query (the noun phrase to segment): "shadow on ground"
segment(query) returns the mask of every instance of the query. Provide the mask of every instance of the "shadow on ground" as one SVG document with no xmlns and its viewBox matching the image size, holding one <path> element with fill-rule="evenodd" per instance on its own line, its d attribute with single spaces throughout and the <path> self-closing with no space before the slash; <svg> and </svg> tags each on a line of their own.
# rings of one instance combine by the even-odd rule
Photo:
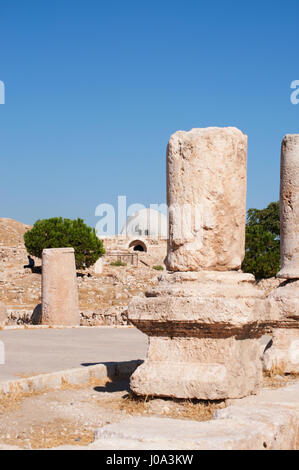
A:
<svg viewBox="0 0 299 470">
<path fill-rule="evenodd" d="M 125 379 L 121 379 L 123 380 L 118 379 L 114 381 L 110 382 L 107 382 L 105 386 L 98 386 L 94 387 L 94 391 L 99 392 L 113 393 L 116 392 L 130 392 L 130 382 L 129 378 Z"/>
<path fill-rule="evenodd" d="M 97 386 L 93 389 L 98 392 L 106 392 L 111 393 L 121 391 L 130 391 L 130 377 L 133 373 L 144 361 L 142 360 L 131 360 L 133 361 L 117 362 L 109 362 L 87 363 L 81 363 L 82 366 L 87 367 L 102 364 L 106 366 L 107 370 L 107 374 L 110 381 L 105 384 L 105 386 Z"/>
</svg>

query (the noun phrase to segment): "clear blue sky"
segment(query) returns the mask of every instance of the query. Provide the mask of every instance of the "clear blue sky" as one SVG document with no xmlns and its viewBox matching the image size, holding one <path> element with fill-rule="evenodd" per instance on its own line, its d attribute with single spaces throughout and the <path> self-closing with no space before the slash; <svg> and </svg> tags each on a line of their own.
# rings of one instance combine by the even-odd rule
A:
<svg viewBox="0 0 299 470">
<path fill-rule="evenodd" d="M 98 220 L 94 215 L 95 207 L 102 202 L 115 204 L 118 195 L 127 195 L 128 203 L 137 202 L 147 204 L 165 202 L 165 150 L 169 136 L 177 130 L 209 126 L 236 126 L 249 135 L 248 168 L 248 206 L 261 208 L 278 198 L 280 147 L 282 136 L 287 133 L 299 133 L 299 105 L 295 106 L 290 103 L 290 83 L 299 78 L 298 43 L 298 0 L 226 1 L 174 0 L 128 1 L 74 0 L 0 0 L 0 79 L 6 84 L 6 105 L 0 105 L 1 183 L 0 188 L 0 217 L 9 217 L 32 224 L 36 219 L 60 215 L 71 218 L 81 217 L 94 226 Z"/>
</svg>

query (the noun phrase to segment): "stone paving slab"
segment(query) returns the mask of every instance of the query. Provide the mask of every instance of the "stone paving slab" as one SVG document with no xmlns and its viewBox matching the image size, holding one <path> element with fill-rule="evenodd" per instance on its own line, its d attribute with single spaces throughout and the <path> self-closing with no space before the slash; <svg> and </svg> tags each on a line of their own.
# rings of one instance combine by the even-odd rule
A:
<svg viewBox="0 0 299 470">
<path fill-rule="evenodd" d="M 121 327 L 88 327 L 79 328 L 57 329 L 53 328 L 43 329 L 8 329 L 0 330 L 0 339 L 5 345 L 5 364 L 0 366 L 0 383 L 10 380 L 50 373 L 76 368 L 83 368 L 88 365 L 94 365 L 100 363 L 123 362 L 144 359 L 146 355 L 147 345 L 147 337 L 135 328 Z"/>
<path fill-rule="evenodd" d="M 269 405 L 278 407 L 281 406 L 289 408 L 293 408 L 299 410 L 299 381 L 298 383 L 290 384 L 284 387 L 276 389 L 267 388 L 263 389 L 256 395 L 249 396 L 241 399 L 231 400 L 226 401 L 227 405 L 238 407 L 244 407 L 255 406 L 259 405 L 262 406 Z"/>
<path fill-rule="evenodd" d="M 99 364 L 78 368 L 74 368 L 46 374 L 35 375 L 27 378 L 4 381 L 0 381 L 0 397 L 5 396 L 15 396 L 24 393 L 28 393 L 41 392 L 47 390 L 53 390 L 62 388 L 66 385 L 87 385 L 98 379 L 110 379 L 114 380 L 122 378 L 129 378 L 136 369 L 143 361 L 138 360 L 135 360 L 123 362 L 111 362 L 104 364 Z"/>
<path fill-rule="evenodd" d="M 160 448 L 194 450 L 299 450 L 299 409 L 298 405 L 299 389 L 299 382 L 277 390 L 263 390 L 259 395 L 243 399 L 235 400 L 236 404 L 222 410 L 216 411 L 213 421 L 201 422 L 155 417 L 132 417 L 120 423 L 108 425 L 97 430 L 95 434 L 95 442 L 87 448 L 94 449 L 111 449 L 111 446 L 115 448 L 142 449 L 154 450 Z"/>
</svg>

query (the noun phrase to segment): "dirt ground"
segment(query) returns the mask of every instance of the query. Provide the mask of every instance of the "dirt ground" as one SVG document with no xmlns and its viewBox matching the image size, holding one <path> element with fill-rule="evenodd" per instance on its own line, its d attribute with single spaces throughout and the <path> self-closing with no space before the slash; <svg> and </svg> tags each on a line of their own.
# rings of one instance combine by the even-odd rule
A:
<svg viewBox="0 0 299 470">
<path fill-rule="evenodd" d="M 111 423 L 119 422 L 131 415 L 154 415 L 171 417 L 183 419 L 210 420 L 215 410 L 225 406 L 224 402 L 212 403 L 193 402 L 184 400 L 180 401 L 153 399 L 139 399 L 130 395 L 128 381 L 114 382 L 109 381 L 82 387 L 68 387 L 64 390 L 48 391 L 41 393 L 0 399 L 0 446 L 15 446 L 25 449 L 53 448 L 62 445 L 74 445 L 83 446 L 93 442 L 95 429 Z"/>
<path fill-rule="evenodd" d="M 47 391 L 40 393 L 0 399 L 0 449 L 6 446 L 27 449 L 46 449 L 66 445 L 85 446 L 94 441 L 94 430 L 112 423 L 116 423 L 133 415 L 154 416 L 152 415 L 183 419 L 191 419 L 199 421 L 210 420 L 217 409 L 226 407 L 225 402 L 206 402 L 186 400 L 148 399 L 135 397 L 129 391 L 129 384 L 127 380 L 114 382 L 104 381 L 80 387 L 72 387 L 68 386 L 63 390 Z M 282 387 L 298 379 L 298 377 L 275 377 L 265 377 L 265 387 Z"/>
</svg>

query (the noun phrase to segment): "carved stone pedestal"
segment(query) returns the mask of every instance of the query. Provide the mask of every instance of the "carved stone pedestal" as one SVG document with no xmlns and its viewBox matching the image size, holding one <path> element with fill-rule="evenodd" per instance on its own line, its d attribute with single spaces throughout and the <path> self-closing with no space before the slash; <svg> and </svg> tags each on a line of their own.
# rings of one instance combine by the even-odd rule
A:
<svg viewBox="0 0 299 470">
<path fill-rule="evenodd" d="M 279 314 L 279 320 L 273 324 L 274 327 L 272 335 L 272 346 L 265 351 L 263 359 L 264 366 L 264 370 L 298 374 L 299 372 L 299 280 L 289 280 L 284 282 L 270 294 L 269 298 L 274 302 Z"/>
<path fill-rule="evenodd" d="M 264 299 L 264 292 L 254 287 L 254 279 L 253 275 L 234 272 L 202 271 L 198 272 L 173 273 L 161 276 L 158 287 L 146 293 L 146 298 L 134 298 L 129 308 L 129 319 L 139 329 L 149 336 L 149 348 L 146 361 L 137 369 L 131 378 L 131 388 L 137 395 L 144 395 L 213 400 L 229 398 L 238 398 L 255 393 L 259 389 L 262 379 L 262 368 L 259 338 L 265 331 L 259 320 L 270 316 L 270 302 Z"/>
</svg>

